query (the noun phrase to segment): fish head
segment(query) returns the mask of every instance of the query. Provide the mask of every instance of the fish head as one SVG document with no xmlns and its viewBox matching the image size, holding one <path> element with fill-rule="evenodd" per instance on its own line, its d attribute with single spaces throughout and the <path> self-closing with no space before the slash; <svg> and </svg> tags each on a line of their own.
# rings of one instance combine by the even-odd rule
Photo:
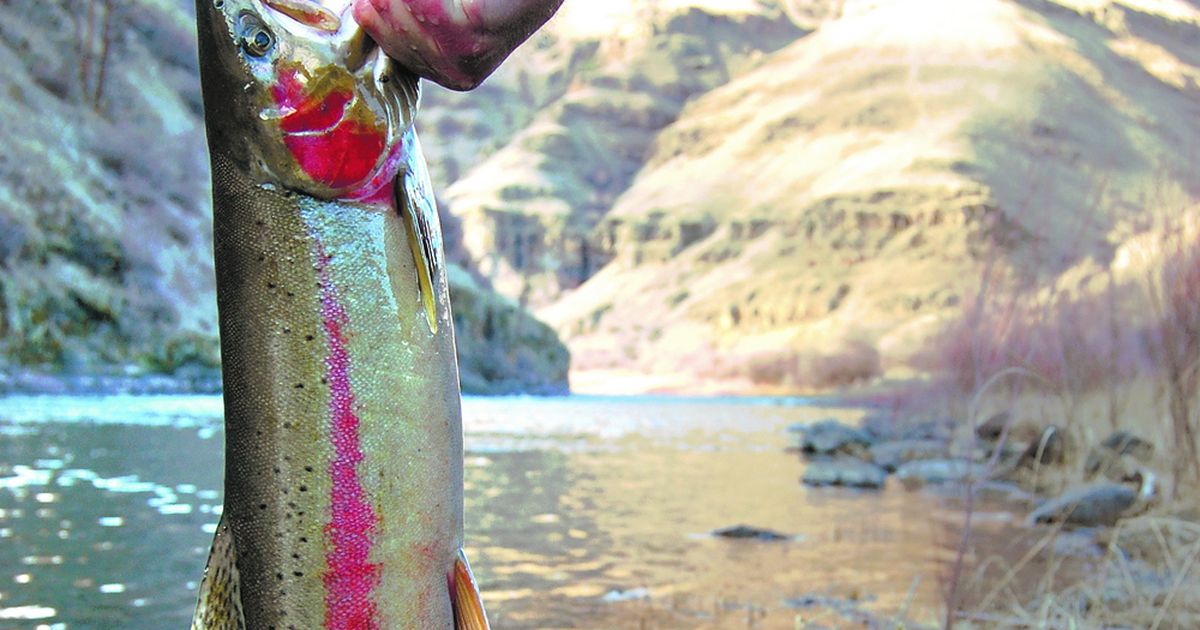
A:
<svg viewBox="0 0 1200 630">
<path fill-rule="evenodd" d="M 349 0 L 197 0 L 201 71 L 210 147 L 220 147 L 226 158 L 264 185 L 278 186 L 322 199 L 366 199 L 390 185 L 404 162 L 404 138 L 413 121 L 419 97 L 417 78 L 387 57 L 353 19 Z"/>
</svg>

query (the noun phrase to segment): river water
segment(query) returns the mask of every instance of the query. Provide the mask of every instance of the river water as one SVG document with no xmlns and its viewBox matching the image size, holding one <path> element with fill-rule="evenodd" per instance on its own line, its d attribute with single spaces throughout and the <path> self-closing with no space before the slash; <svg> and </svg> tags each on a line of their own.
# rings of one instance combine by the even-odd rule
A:
<svg viewBox="0 0 1200 630">
<path fill-rule="evenodd" d="M 863 610 L 887 617 L 904 610 L 911 620 L 933 623 L 941 613 L 942 585 L 954 554 L 961 511 L 950 499 L 893 485 L 880 492 L 804 488 L 799 482 L 804 463 L 786 451 L 786 425 L 833 416 L 853 420 L 861 411 L 823 408 L 813 401 L 574 397 L 557 399 L 465 399 L 467 547 L 495 628 L 794 628 L 810 622 L 834 626 L 862 621 Z M 12 397 L 0 399 L 0 628 L 187 628 L 196 586 L 221 504 L 222 438 L 220 398 L 211 396 L 110 397 Z M 793 535 L 784 542 L 716 539 L 706 532 L 741 522 Z"/>
</svg>

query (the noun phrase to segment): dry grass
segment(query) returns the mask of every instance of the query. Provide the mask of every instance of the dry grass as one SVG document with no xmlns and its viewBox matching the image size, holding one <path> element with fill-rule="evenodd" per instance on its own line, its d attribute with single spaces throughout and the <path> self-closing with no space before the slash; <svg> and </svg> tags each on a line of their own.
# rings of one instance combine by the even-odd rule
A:
<svg viewBox="0 0 1200 630">
<path fill-rule="evenodd" d="M 972 437 L 978 419 L 1004 409 L 1012 414 L 1000 438 L 1003 444 L 1014 422 L 1062 428 L 1071 447 L 1065 468 L 1035 472 L 1034 487 L 1051 493 L 1082 482 L 1084 454 L 1115 430 L 1125 430 L 1154 444 L 1155 454 L 1148 467 L 1166 486 L 1147 515 L 1125 519 L 1104 535 L 1102 553 L 1086 572 L 1079 569 L 1094 561 L 1061 551 L 1063 533 L 1058 527 L 1030 541 L 1017 553 L 983 553 L 970 570 L 968 559 L 979 553 L 971 541 L 973 487 L 967 490 L 963 527 L 946 581 L 947 611 L 944 626 L 1025 627 L 1196 627 L 1200 620 L 1200 526 L 1195 509 L 1200 471 L 1200 252 L 1194 213 L 1179 213 L 1174 220 L 1160 220 L 1126 243 L 1104 268 L 1072 286 L 1060 279 L 1043 285 L 1037 277 L 1005 263 L 987 263 L 976 294 L 927 359 L 946 377 L 942 397 L 951 400 L 948 411 L 965 419 Z"/>
<path fill-rule="evenodd" d="M 1185 519 L 1156 515 L 1124 520 L 1107 535 L 1108 541 L 1090 569 L 1080 576 L 1079 562 L 1056 552 L 1062 531 L 1056 528 L 1035 541 L 1026 553 L 1012 563 L 997 555 L 988 556 L 964 582 L 964 590 L 976 596 L 969 606 L 956 612 L 955 620 L 966 626 L 1064 628 L 1121 627 L 1152 628 L 1191 628 L 1200 622 L 1200 573 L 1195 565 L 1200 557 L 1200 525 Z"/>
</svg>

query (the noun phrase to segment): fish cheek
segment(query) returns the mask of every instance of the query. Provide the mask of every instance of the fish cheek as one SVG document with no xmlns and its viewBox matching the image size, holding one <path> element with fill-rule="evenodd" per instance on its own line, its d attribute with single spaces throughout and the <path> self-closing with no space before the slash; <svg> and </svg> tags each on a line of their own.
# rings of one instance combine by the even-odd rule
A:
<svg viewBox="0 0 1200 630">
<path fill-rule="evenodd" d="M 327 133 L 312 135 L 289 134 L 284 136 L 284 142 L 302 174 L 315 183 L 338 192 L 351 192 L 357 186 L 368 180 L 374 174 L 386 145 L 384 135 L 377 130 L 353 121 L 344 121 Z"/>
</svg>

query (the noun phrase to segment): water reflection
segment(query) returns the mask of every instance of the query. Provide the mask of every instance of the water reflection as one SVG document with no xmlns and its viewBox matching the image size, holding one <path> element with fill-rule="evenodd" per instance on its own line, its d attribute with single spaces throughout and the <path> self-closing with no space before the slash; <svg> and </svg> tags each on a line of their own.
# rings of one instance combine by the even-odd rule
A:
<svg viewBox="0 0 1200 630">
<path fill-rule="evenodd" d="M 107 628 L 186 627 L 199 562 L 203 562 L 210 533 L 204 531 L 220 510 L 220 440 L 202 436 L 197 429 L 137 425 L 42 422 L 32 430 L 0 437 L 0 533 L 6 538 L 0 546 L 0 567 L 7 568 L 0 578 L 0 615 L 18 628 L 45 626 Z"/>
<path fill-rule="evenodd" d="M 853 620 L 861 609 L 892 612 L 909 603 L 910 616 L 931 621 L 940 607 L 939 576 L 946 564 L 943 527 L 955 514 L 939 497 L 892 488 L 879 494 L 806 489 L 799 484 L 802 462 L 783 451 L 787 424 L 814 419 L 828 411 L 767 401 L 517 399 L 468 399 L 465 403 L 468 548 L 496 628 L 793 628 L 798 615 L 830 625 Z M 214 397 L 0 399 L 0 628 L 186 628 L 211 534 L 220 511 L 221 465 L 220 402 Z M 707 531 L 742 522 L 795 535 L 784 543 L 712 539 Z"/>
</svg>

